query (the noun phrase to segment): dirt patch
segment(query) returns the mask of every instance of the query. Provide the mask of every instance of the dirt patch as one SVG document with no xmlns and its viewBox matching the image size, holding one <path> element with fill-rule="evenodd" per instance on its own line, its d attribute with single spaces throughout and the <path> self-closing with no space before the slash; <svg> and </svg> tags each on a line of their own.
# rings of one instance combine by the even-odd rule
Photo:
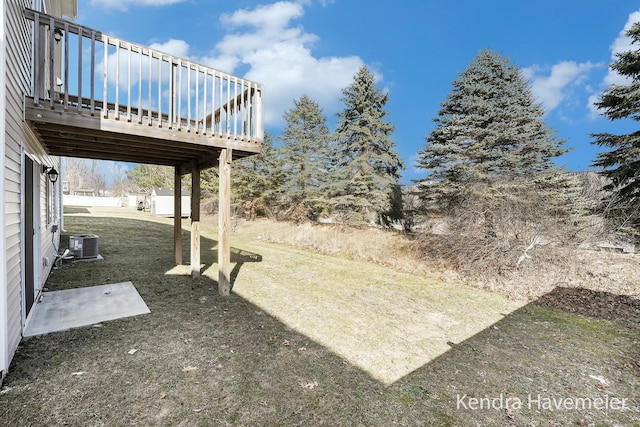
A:
<svg viewBox="0 0 640 427">
<path fill-rule="evenodd" d="M 556 308 L 569 312 L 591 317 L 619 322 L 631 329 L 640 329 L 640 300 L 626 295 L 619 295 L 606 292 L 580 288 L 570 288 L 558 287 L 551 292 L 536 300 L 535 304 L 542 306 Z"/>
</svg>

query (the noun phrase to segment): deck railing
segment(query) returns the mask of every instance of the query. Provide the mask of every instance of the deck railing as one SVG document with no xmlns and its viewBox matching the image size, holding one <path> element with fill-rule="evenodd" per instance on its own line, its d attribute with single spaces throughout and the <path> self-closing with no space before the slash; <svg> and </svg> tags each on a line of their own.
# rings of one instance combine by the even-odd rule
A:
<svg viewBox="0 0 640 427">
<path fill-rule="evenodd" d="M 67 111 L 101 117 L 110 120 L 119 120 L 182 131 L 205 136 L 233 139 L 259 143 L 263 136 L 261 88 L 258 84 L 170 54 L 113 37 L 91 29 L 26 8 L 25 16 L 34 22 L 33 67 L 32 97 L 36 105 L 48 104 L 53 108 L 62 108 Z"/>
</svg>

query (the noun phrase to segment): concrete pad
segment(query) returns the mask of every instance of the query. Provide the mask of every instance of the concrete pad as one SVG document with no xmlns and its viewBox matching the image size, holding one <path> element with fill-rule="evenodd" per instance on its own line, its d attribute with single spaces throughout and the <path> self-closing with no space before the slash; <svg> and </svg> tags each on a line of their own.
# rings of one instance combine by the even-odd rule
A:
<svg viewBox="0 0 640 427">
<path fill-rule="evenodd" d="M 150 311 L 131 282 L 120 283 L 57 291 L 43 292 L 38 301 L 34 306 L 24 333 L 24 337 L 29 337 L 91 325 L 101 322 L 150 313 Z"/>
</svg>

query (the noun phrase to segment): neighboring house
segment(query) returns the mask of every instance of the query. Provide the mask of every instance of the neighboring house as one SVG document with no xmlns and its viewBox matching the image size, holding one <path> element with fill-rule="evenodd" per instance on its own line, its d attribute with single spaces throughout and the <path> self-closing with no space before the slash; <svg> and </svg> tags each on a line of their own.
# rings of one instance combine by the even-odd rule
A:
<svg viewBox="0 0 640 427">
<path fill-rule="evenodd" d="M 150 208 L 151 214 L 158 216 L 174 217 L 174 190 L 169 188 L 152 188 Z M 181 210 L 181 217 L 190 217 L 190 209 L 191 197 L 183 189 L 182 193 Z"/>
<path fill-rule="evenodd" d="M 0 230 L 0 383 L 7 372 L 39 295 L 57 257 L 63 223 L 62 208 L 62 182 L 49 180 L 52 170 L 60 171 L 59 156 L 173 166 L 178 187 L 183 175 L 190 174 L 192 178 L 192 193 L 199 198 L 199 175 L 202 168 L 219 167 L 221 212 L 219 216 L 219 292 L 224 295 L 230 293 L 229 186 L 232 160 L 260 152 L 263 133 L 261 87 L 256 83 L 90 29 L 61 18 L 76 19 L 78 0 L 2 0 L 0 7 L 2 23 L 0 27 L 0 124 L 3 137 L 0 203 L 4 208 Z M 199 209 L 192 212 L 192 275 L 199 275 L 199 243 Z M 174 225 L 174 259 L 176 264 L 182 264 L 181 220 L 177 218 Z"/>
</svg>

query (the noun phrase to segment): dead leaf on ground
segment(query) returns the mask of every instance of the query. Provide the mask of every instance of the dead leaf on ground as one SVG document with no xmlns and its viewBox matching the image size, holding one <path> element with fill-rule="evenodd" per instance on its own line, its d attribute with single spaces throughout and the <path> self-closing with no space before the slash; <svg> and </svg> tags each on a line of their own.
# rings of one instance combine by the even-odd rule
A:
<svg viewBox="0 0 640 427">
<path fill-rule="evenodd" d="M 300 381 L 299 384 L 302 388 L 309 390 L 312 390 L 318 386 L 318 385 L 317 381 Z"/>
<path fill-rule="evenodd" d="M 183 367 L 182 372 L 189 372 L 194 371 L 198 369 L 197 367 L 189 366 L 185 367 Z"/>
</svg>

